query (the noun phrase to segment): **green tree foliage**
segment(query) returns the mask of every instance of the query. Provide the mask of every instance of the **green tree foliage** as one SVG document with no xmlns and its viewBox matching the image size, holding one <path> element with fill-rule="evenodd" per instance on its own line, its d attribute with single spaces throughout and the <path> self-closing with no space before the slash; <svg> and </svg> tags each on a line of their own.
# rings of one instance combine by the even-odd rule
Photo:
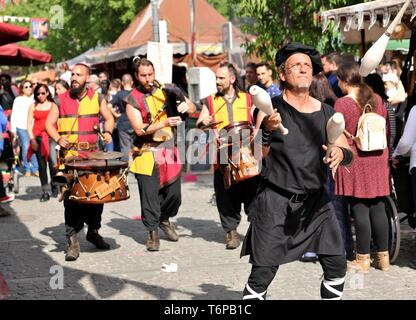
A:
<svg viewBox="0 0 416 320">
<path fill-rule="evenodd" d="M 322 34 L 321 26 L 317 18 L 318 13 L 326 10 L 359 3 L 367 1 L 359 0 L 232 0 L 238 10 L 237 15 L 242 18 L 250 19 L 240 26 L 243 31 L 256 37 L 254 41 L 246 41 L 245 46 L 248 54 L 254 53 L 263 59 L 269 61 L 273 61 L 277 49 L 284 44 L 292 41 L 301 42 L 316 47 L 322 52 L 340 49 L 339 34 L 334 30 L 330 30 Z"/>
<path fill-rule="evenodd" d="M 226 0 L 207 0 L 207 2 L 213 6 L 220 14 L 229 19 L 230 7 L 230 2 Z"/>
<path fill-rule="evenodd" d="M 40 41 L 31 38 L 27 44 L 30 47 L 48 52 L 52 54 L 56 62 L 73 57 L 89 49 L 98 45 L 104 45 L 113 43 L 142 8 L 150 2 L 147 0 L 96 0 L 92 1 L 88 0 L 22 0 L 19 6 L 8 5 L 2 15 L 18 16 L 39 17 L 51 19 L 51 7 L 54 5 L 61 5 L 64 13 L 64 20 L 63 29 L 55 29 L 49 28 L 49 33 L 47 39 Z"/>
</svg>

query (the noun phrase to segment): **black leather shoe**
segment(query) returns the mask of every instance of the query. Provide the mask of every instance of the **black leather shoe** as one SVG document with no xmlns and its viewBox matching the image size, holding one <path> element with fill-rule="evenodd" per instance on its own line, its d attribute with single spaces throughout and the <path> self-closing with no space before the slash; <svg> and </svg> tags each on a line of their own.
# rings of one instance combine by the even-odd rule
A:
<svg viewBox="0 0 416 320">
<path fill-rule="evenodd" d="M 86 237 L 87 240 L 96 246 L 96 248 L 106 250 L 110 249 L 110 245 L 104 241 L 100 234 L 99 236 L 98 230 L 92 229 L 88 229 L 88 231 Z"/>
<path fill-rule="evenodd" d="M 300 259 L 301 262 L 312 262 L 314 263 L 318 261 L 318 256 L 316 254 L 309 252 L 304 254 L 303 254 L 301 258 Z"/>
<path fill-rule="evenodd" d="M 59 191 L 57 186 L 52 186 L 51 191 L 51 195 L 53 198 L 57 198 L 59 194 Z"/>
<path fill-rule="evenodd" d="M 40 200 L 40 202 L 45 202 L 50 200 L 50 197 L 49 193 L 45 192 L 44 192 L 41 197 Z"/>
</svg>

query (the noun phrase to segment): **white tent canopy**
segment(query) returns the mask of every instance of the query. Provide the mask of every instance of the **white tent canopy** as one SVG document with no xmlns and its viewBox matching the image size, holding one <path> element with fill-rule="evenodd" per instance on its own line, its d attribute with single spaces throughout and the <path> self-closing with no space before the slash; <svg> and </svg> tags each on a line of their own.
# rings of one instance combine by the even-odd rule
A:
<svg viewBox="0 0 416 320">
<path fill-rule="evenodd" d="M 91 64 L 90 62 L 91 56 L 93 57 L 98 53 L 107 49 L 107 46 L 97 45 L 96 47 L 88 49 L 88 50 L 81 54 L 69 60 L 65 61 L 68 65 L 71 69 L 75 64 L 80 63 Z M 58 64 L 58 68 L 59 66 L 61 64 Z"/>
<path fill-rule="evenodd" d="M 322 23 L 323 33 L 327 30 L 330 22 L 333 21 L 336 29 L 341 29 L 343 36 L 343 42 L 347 44 L 353 44 L 360 43 L 362 38 L 362 32 L 366 42 L 371 42 L 375 41 L 384 33 L 388 26 L 402 6 L 406 0 L 380 0 L 324 11 L 320 14 Z M 403 21 L 412 21 L 416 15 L 416 0 L 412 0 L 404 16 Z M 411 33 L 407 26 L 404 38 L 409 38 Z"/>
<path fill-rule="evenodd" d="M 86 63 L 93 65 L 104 63 L 108 63 L 117 61 L 132 57 L 138 55 L 145 55 L 147 52 L 147 44 L 139 46 L 121 50 L 116 50 L 109 48 L 103 49 L 89 53 L 86 57 Z M 176 43 L 173 46 L 173 54 L 186 54 L 187 51 L 186 44 Z"/>
</svg>

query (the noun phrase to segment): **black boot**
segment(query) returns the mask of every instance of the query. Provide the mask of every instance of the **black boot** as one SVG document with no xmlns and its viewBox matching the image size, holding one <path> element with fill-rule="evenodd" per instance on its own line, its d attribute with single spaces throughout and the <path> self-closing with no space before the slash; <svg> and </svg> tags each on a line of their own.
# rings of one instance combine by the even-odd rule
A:
<svg viewBox="0 0 416 320">
<path fill-rule="evenodd" d="M 50 196 L 48 192 L 43 192 L 43 193 L 40 199 L 40 202 L 45 202 L 50 200 Z"/>
<path fill-rule="evenodd" d="M 52 197 L 57 198 L 59 194 L 58 186 L 56 184 L 52 183 L 51 186 L 51 193 Z"/>
<path fill-rule="evenodd" d="M 88 231 L 86 237 L 87 240 L 92 243 L 97 247 L 95 248 L 107 250 L 110 249 L 110 245 L 104 241 L 100 234 L 99 236 L 98 230 L 90 228 L 88 228 Z"/>
<path fill-rule="evenodd" d="M 68 237 L 68 246 L 65 257 L 65 261 L 75 261 L 79 257 L 80 251 L 80 245 L 76 234 L 72 235 L 73 236 Z"/>
</svg>

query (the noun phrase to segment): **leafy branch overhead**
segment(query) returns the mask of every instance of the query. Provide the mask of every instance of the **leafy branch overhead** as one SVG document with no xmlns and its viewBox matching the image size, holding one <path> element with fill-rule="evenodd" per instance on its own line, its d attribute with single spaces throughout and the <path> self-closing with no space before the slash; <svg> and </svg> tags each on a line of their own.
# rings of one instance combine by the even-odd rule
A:
<svg viewBox="0 0 416 320">
<path fill-rule="evenodd" d="M 244 21 L 240 28 L 246 33 L 255 35 L 255 40 L 246 42 L 245 47 L 249 54 L 254 53 L 262 59 L 273 62 L 275 54 L 279 47 L 288 42 L 294 41 L 301 42 L 316 47 L 322 52 L 326 52 L 332 50 L 339 50 L 341 45 L 338 34 L 334 31 L 330 31 L 323 34 L 317 18 L 317 14 L 322 11 L 363 2 L 362 0 L 255 0 L 232 0 L 237 10 L 237 15 Z"/>
<path fill-rule="evenodd" d="M 272 61 L 276 51 L 282 44 L 288 41 L 297 41 L 316 46 L 319 50 L 340 49 L 339 34 L 328 32 L 322 35 L 321 26 L 317 23 L 316 14 L 324 10 L 362 2 L 362 0 L 206 0 L 222 14 L 239 26 L 244 32 L 255 36 L 255 41 L 246 42 L 245 46 L 249 54 L 254 53 L 262 59 Z M 56 63 L 76 56 L 97 45 L 107 45 L 113 43 L 127 27 L 141 9 L 148 4 L 150 0 L 21 0 L 18 6 L 9 4 L 1 15 L 47 18 L 51 21 L 51 7 L 58 4 L 63 8 L 64 25 L 63 29 L 57 29 L 49 28 L 49 34 L 47 38 L 41 41 L 30 39 L 28 45 L 33 48 L 51 53 Z"/>
</svg>

